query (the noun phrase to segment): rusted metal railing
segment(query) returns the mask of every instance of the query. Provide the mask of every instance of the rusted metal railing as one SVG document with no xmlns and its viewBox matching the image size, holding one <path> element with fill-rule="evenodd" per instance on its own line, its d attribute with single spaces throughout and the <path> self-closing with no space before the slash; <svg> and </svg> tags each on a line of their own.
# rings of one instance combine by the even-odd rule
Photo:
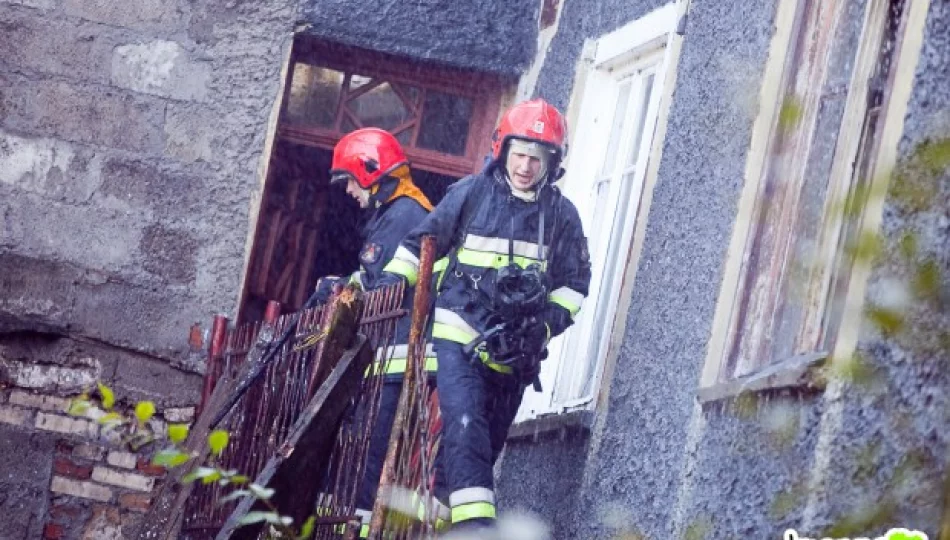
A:
<svg viewBox="0 0 950 540">
<path fill-rule="evenodd" d="M 266 461 L 278 451 L 301 412 L 333 367 L 334 358 L 325 358 L 321 335 L 331 317 L 331 303 L 300 312 L 293 335 L 281 348 L 259 378 L 250 385 L 218 427 L 231 433 L 231 442 L 218 461 L 220 467 L 254 478 L 260 473 Z M 228 329 L 226 318 L 216 317 L 212 332 L 202 403 L 206 401 L 223 373 L 236 371 L 247 359 L 249 350 L 263 335 L 280 336 L 294 321 L 296 314 L 278 315 L 279 306 L 272 302 L 268 307 L 266 320 Z M 234 488 L 212 484 L 195 486 L 186 506 L 182 531 L 189 538 L 211 538 L 218 531 L 236 507 L 237 501 L 220 505 L 219 500 Z M 400 308 L 404 286 L 397 285 L 365 294 L 359 320 L 359 332 L 375 347 L 391 342 L 397 319 L 406 313 Z M 354 470 L 351 476 L 358 478 L 365 456 L 369 428 L 363 433 L 341 432 L 343 452 L 339 452 L 338 470 Z M 374 376 L 363 379 L 358 395 L 374 412 L 378 404 L 382 378 Z M 343 501 L 350 499 L 348 506 L 352 514 L 352 496 L 344 496 L 356 492 L 353 480 L 340 486 Z M 301 481 L 318 482 L 323 471 L 313 470 L 313 477 Z"/>
</svg>

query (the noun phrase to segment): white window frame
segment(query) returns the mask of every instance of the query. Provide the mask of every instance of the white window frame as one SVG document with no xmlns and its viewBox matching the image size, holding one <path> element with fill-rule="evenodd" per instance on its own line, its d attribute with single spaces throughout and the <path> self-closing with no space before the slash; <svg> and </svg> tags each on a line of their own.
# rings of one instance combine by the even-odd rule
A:
<svg viewBox="0 0 950 540">
<path fill-rule="evenodd" d="M 622 328 L 626 313 L 624 298 L 629 297 L 629 286 L 639 250 L 635 240 L 640 236 L 652 193 L 669 103 L 675 79 L 675 63 L 679 49 L 675 31 L 683 10 L 683 3 L 671 2 L 615 31 L 587 41 L 569 109 L 570 145 L 566 163 L 567 174 L 560 186 L 564 193 L 577 207 L 589 242 L 593 265 L 590 292 L 572 327 L 551 342 L 548 359 L 542 364 L 541 378 L 543 393 L 527 390 L 516 423 L 548 415 L 595 408 L 604 376 L 605 367 L 615 355 L 622 336 L 617 336 L 613 329 Z M 635 107 L 642 104 L 642 94 L 631 86 L 627 114 L 635 115 L 622 125 L 613 170 L 602 171 L 611 136 L 618 95 L 622 84 L 641 84 L 648 74 L 653 74 L 652 91 L 644 112 Z M 617 201 L 605 215 L 596 215 L 596 186 L 606 175 L 612 177 L 606 201 Z M 645 117 L 636 163 L 629 171 L 623 170 L 641 112 Z M 620 194 L 627 191 L 626 207 L 620 216 Z M 624 185 L 620 179 L 633 172 L 635 183 Z M 605 323 L 603 330 L 593 328 L 598 316 Z M 613 231 L 602 239 L 594 230 Z M 610 268 L 604 268 L 612 252 L 615 258 Z M 578 385 L 588 380 L 584 373 L 591 374 L 586 390 Z M 600 294 L 605 281 L 611 284 L 610 290 Z M 577 368 L 582 358 L 590 368 Z M 597 350 L 596 358 L 591 359 L 590 350 Z M 613 240 L 617 249 L 607 249 Z"/>
</svg>

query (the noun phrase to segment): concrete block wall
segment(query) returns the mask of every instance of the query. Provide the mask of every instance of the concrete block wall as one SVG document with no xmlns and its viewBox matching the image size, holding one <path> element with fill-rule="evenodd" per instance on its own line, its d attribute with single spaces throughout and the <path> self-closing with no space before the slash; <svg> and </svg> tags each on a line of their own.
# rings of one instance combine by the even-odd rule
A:
<svg viewBox="0 0 950 540">
<path fill-rule="evenodd" d="M 0 9 L 0 225 L 0 330 L 41 330 L 77 334 L 170 360 L 186 350 L 187 329 L 196 322 L 206 323 L 217 312 L 233 313 L 239 292 L 253 203 L 259 192 L 259 169 L 271 114 L 279 96 L 281 68 L 292 37 L 296 6 L 289 0 L 243 3 L 218 0 L 126 3 L 113 0 L 1 0 Z"/>
<path fill-rule="evenodd" d="M 0 473 L 0 538 L 121 538 L 144 510 L 160 479 L 139 457 L 117 453 L 96 424 L 62 414 L 66 398 L 101 380 L 129 403 L 147 399 L 174 416 L 169 407 L 185 410 L 199 400 L 203 356 L 189 335 L 196 322 L 206 329 L 215 313 L 235 314 L 269 126 L 281 87 L 281 70 L 292 40 L 297 8 L 292 0 L 245 2 L 238 0 L 0 0 Z"/>
</svg>

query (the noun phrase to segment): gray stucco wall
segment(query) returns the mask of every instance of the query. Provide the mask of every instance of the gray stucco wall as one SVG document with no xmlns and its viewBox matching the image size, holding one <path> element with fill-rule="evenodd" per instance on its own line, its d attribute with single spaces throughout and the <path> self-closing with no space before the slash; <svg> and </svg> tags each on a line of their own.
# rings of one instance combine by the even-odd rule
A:
<svg viewBox="0 0 950 540">
<path fill-rule="evenodd" d="M 557 538 L 604 538 L 621 531 L 640 533 L 648 538 L 779 538 L 787 527 L 812 536 L 835 530 L 839 536 L 872 535 L 892 526 L 919 528 L 935 538 L 946 462 L 948 414 L 947 309 L 914 297 L 904 325 L 919 331 L 882 338 L 870 324 L 862 332 L 859 350 L 873 374 L 872 383 L 834 382 L 823 395 L 761 395 L 753 400 L 729 400 L 700 407 L 695 397 L 720 284 L 722 265 L 734 222 L 759 85 L 773 26 L 774 2 L 696 1 L 692 3 L 660 168 L 623 343 L 607 403 L 589 439 L 520 441 L 507 448 L 500 473 L 502 502 L 538 509 L 557 529 Z M 947 175 L 950 171 L 946 140 L 950 133 L 948 5 L 937 2 L 931 11 L 900 150 L 905 162 L 926 139 L 945 142 L 926 158 L 941 164 L 942 173 L 921 176 L 921 167 L 906 167 L 910 176 L 930 183 L 925 208 L 915 208 L 893 193 L 884 210 L 885 257 L 877 263 L 868 294 L 869 303 L 893 294 L 895 282 L 912 283 L 927 260 L 939 269 L 946 303 L 950 225 Z M 564 107 L 569 99 L 578 50 L 585 35 L 599 35 L 597 28 L 567 17 L 563 20 L 538 84 L 538 93 Z M 911 263 L 897 255 L 901 239 L 910 231 L 917 240 L 919 255 Z M 561 491 L 578 484 L 577 469 L 582 470 L 577 496 L 563 498 Z M 839 104 L 831 104 L 823 114 L 840 114 Z M 852 61 L 839 57 L 842 68 Z"/>
<path fill-rule="evenodd" d="M 501 5 L 495 0 L 440 0 L 418 1 L 380 0 L 321 1 L 306 0 L 302 12 L 302 19 L 310 24 L 308 34 L 345 44 L 463 68 L 517 77 L 529 64 L 535 53 L 540 2 L 536 0 L 510 0 Z"/>
<path fill-rule="evenodd" d="M 866 298 L 867 307 L 891 307 L 903 322 L 893 333 L 882 332 L 879 325 L 864 324 L 857 349 L 869 375 L 866 381 L 843 388 L 836 416 L 825 420 L 841 427 L 828 438 L 831 449 L 827 473 L 817 493 L 820 508 L 815 525 L 839 524 L 843 516 L 875 515 L 886 525 L 915 527 L 937 538 L 947 477 L 950 466 L 947 453 L 950 442 L 950 380 L 947 363 L 950 358 L 950 312 L 947 308 L 950 290 L 950 61 L 950 38 L 946 30 L 950 21 L 950 4 L 932 1 L 899 147 L 900 162 L 885 203 L 881 230 L 883 251 L 875 263 Z"/>
</svg>

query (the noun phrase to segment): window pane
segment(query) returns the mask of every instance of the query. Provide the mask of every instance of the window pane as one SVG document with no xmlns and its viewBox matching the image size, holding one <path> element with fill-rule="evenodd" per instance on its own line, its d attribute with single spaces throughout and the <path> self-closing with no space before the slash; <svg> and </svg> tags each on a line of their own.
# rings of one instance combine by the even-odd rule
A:
<svg viewBox="0 0 950 540">
<path fill-rule="evenodd" d="M 286 113 L 289 123 L 311 125 L 330 128 L 334 125 L 344 74 L 334 70 L 301 63 L 295 63 Z"/>
<path fill-rule="evenodd" d="M 352 74 L 350 78 L 349 87 L 350 90 L 355 90 L 369 83 L 373 80 L 372 78 L 367 76 L 356 74 Z"/>
<path fill-rule="evenodd" d="M 638 160 L 640 153 L 640 148 L 643 136 L 644 128 L 646 121 L 646 116 L 652 96 L 652 93 L 655 74 L 651 73 L 646 79 L 644 83 L 644 88 L 640 98 L 638 118 L 638 124 L 634 133 L 633 140 L 633 144 L 631 145 L 627 161 L 627 167 L 635 166 Z"/>
<path fill-rule="evenodd" d="M 420 131 L 417 142 L 419 147 L 455 155 L 464 155 L 467 141 L 473 106 L 469 99 L 429 90 L 425 96 Z"/>
<path fill-rule="evenodd" d="M 624 123 L 626 119 L 627 106 L 630 99 L 631 88 L 632 84 L 629 79 L 620 86 L 607 146 L 607 150 L 601 170 L 600 176 L 609 176 L 615 169 L 617 153 Z"/>
<path fill-rule="evenodd" d="M 382 83 L 371 90 L 349 101 L 347 107 L 359 120 L 363 127 L 376 127 L 388 130 L 392 130 L 412 118 L 411 111 L 399 96 L 388 83 Z"/>
<path fill-rule="evenodd" d="M 410 146 L 413 132 L 413 129 L 406 129 L 396 134 L 395 133 L 395 138 L 405 147 Z"/>
</svg>

